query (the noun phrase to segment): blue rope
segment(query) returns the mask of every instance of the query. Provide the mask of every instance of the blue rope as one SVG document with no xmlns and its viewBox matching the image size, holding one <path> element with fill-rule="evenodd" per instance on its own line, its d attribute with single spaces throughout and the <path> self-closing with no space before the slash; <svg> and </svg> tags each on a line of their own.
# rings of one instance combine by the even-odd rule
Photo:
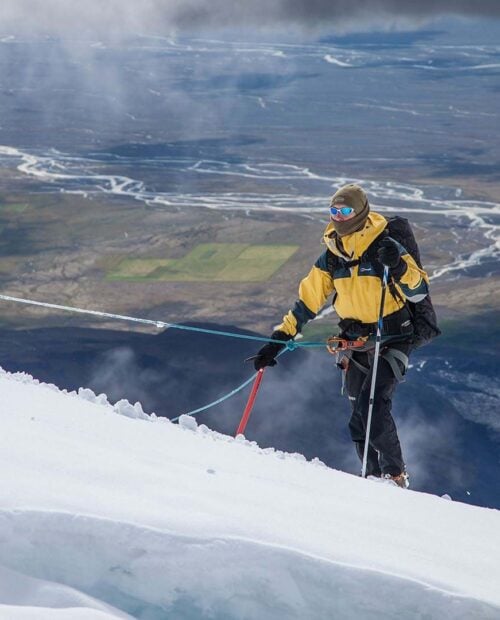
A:
<svg viewBox="0 0 500 620">
<path fill-rule="evenodd" d="M 258 373 L 252 374 L 252 376 L 239 386 L 231 391 L 222 397 L 204 406 L 176 417 L 171 419 L 172 423 L 178 421 L 181 416 L 182 415 L 186 415 L 191 416 L 204 411 L 214 406 L 223 402 L 240 391 L 253 381 Z"/>
<path fill-rule="evenodd" d="M 0 300 L 30 305 L 69 312 L 91 315 L 99 317 L 151 325 L 155 326 L 159 329 L 166 328 L 170 328 L 221 336 L 225 336 L 262 342 L 268 342 L 271 338 L 241 334 L 237 334 L 232 332 L 215 330 L 195 327 L 172 323 L 134 317 L 104 312 L 54 304 L 0 294 Z M 325 346 L 324 343 L 314 342 L 301 342 L 276 340 L 276 342 L 284 344 L 291 350 L 297 347 L 320 347 Z"/>
<path fill-rule="evenodd" d="M 188 326 L 180 324 L 166 323 L 164 325 L 170 328 L 196 332 L 200 333 L 244 339 L 262 342 L 268 342 L 272 339 L 268 337 L 261 337 L 242 334 L 238 334 L 231 332 L 207 329 Z M 294 350 L 299 347 L 325 347 L 325 342 L 314 342 L 304 341 L 306 342 L 273 339 L 272 341 L 286 345 L 289 350 Z"/>
<path fill-rule="evenodd" d="M 196 414 L 200 413 L 214 406 L 223 402 L 231 397 L 243 389 L 248 385 L 254 380 L 258 373 L 256 372 L 239 386 L 230 392 L 216 400 L 204 406 L 173 418 L 171 418 L 171 422 L 176 422 L 180 419 L 181 415 L 185 415 L 192 416 Z M 277 358 L 288 350 L 293 350 L 292 348 L 287 346 L 287 347 L 278 353 Z"/>
<path fill-rule="evenodd" d="M 225 331 L 214 330 L 152 320 L 85 309 L 20 298 L 0 294 L 0 300 L 48 308 L 51 309 L 90 315 L 109 319 L 126 321 L 152 325 L 158 328 L 170 328 L 208 334 L 249 340 L 263 342 L 269 342 L 270 338 L 241 334 Z M 299 342 L 292 340 L 273 340 L 273 341 L 285 345 L 277 357 L 287 351 L 291 351 L 301 347 L 324 347 L 326 343 L 320 342 Z M 253 380 L 256 376 L 255 374 L 242 384 L 224 396 L 213 402 L 205 406 L 187 413 L 184 415 L 193 415 L 206 410 L 226 400 L 241 390 Z M 180 416 L 172 419 L 172 421 L 177 421 Z"/>
</svg>

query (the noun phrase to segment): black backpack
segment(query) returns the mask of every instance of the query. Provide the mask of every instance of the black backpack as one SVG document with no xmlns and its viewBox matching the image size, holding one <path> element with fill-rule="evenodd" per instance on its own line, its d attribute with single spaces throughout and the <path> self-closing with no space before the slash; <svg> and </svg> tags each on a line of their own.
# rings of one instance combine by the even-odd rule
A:
<svg viewBox="0 0 500 620">
<path fill-rule="evenodd" d="M 402 245 L 413 258 L 419 267 L 422 268 L 419 249 L 409 221 L 399 216 L 387 217 L 388 225 L 381 235 L 375 239 L 359 260 L 351 261 L 344 261 L 328 250 L 328 268 L 332 276 L 338 262 L 344 263 L 347 268 L 369 260 L 375 267 L 380 264 L 376 259 L 376 254 L 381 240 L 387 235 Z M 423 300 L 415 303 L 406 299 L 406 306 L 411 314 L 414 331 L 412 343 L 416 348 L 428 343 L 441 334 L 441 330 L 438 328 L 436 315 L 429 293 Z M 393 282 L 389 282 L 389 289 L 392 295 L 400 301 L 404 301 Z M 383 269 L 380 265 L 380 276 L 382 276 Z"/>
</svg>

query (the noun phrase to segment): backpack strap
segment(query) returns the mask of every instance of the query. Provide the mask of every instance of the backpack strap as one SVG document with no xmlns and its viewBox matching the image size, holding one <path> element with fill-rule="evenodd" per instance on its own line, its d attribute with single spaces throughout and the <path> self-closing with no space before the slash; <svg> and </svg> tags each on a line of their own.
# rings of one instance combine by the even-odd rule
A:
<svg viewBox="0 0 500 620">
<path fill-rule="evenodd" d="M 327 269 L 329 273 L 333 276 L 336 269 L 340 266 L 349 269 L 360 264 L 362 261 L 362 259 L 357 259 L 348 261 L 336 255 L 328 249 L 326 258 L 327 264 Z"/>
<path fill-rule="evenodd" d="M 395 222 L 398 226 L 401 220 L 403 227 L 407 224 L 409 227 L 409 224 L 406 219 L 397 216 L 387 219 L 388 223 L 386 227 L 379 236 L 377 236 L 363 254 L 360 261 L 367 261 L 372 264 L 378 276 L 382 279 L 383 277 L 383 267 L 376 258 L 376 254 L 382 240 L 388 236 L 402 245 L 408 251 L 405 245 L 401 241 L 401 234 L 394 227 Z M 396 287 L 394 279 L 391 277 L 388 282 L 388 288 L 393 298 L 398 302 L 405 305 L 406 301 Z M 395 233 L 394 237 L 391 233 Z"/>
<path fill-rule="evenodd" d="M 348 261 L 327 250 L 327 266 L 329 273 L 333 276 L 336 269 L 340 266 L 349 269 L 365 262 L 371 263 L 378 276 L 383 279 L 383 267 L 378 261 L 376 256 L 380 243 L 385 237 L 389 236 L 402 245 L 409 254 L 414 254 L 414 248 L 408 249 L 405 243 L 412 240 L 415 247 L 418 260 L 420 259 L 415 239 L 409 223 L 407 219 L 397 216 L 387 218 L 387 225 L 381 233 L 377 236 L 363 253 L 360 258 Z M 393 298 L 399 303 L 405 305 L 406 301 L 396 287 L 394 280 L 391 278 L 388 283 L 389 290 Z"/>
</svg>

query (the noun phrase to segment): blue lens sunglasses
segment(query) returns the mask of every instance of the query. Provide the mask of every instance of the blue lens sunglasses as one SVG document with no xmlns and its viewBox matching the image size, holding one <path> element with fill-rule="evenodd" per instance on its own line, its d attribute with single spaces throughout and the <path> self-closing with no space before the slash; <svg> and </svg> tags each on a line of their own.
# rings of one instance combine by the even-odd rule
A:
<svg viewBox="0 0 500 620">
<path fill-rule="evenodd" d="M 350 215 L 354 210 L 352 207 L 344 207 L 338 208 L 334 207 L 330 207 L 330 212 L 332 216 L 336 216 L 339 214 L 346 216 Z"/>
</svg>

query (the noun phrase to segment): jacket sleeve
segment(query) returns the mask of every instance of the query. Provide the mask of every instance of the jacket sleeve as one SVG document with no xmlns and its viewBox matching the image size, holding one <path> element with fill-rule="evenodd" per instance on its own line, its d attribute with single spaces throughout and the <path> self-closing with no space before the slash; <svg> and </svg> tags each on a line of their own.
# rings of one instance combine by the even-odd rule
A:
<svg viewBox="0 0 500 620">
<path fill-rule="evenodd" d="M 283 318 L 283 321 L 277 329 L 293 337 L 302 330 L 303 326 L 310 320 L 314 318 L 321 309 L 329 296 L 335 291 L 334 281 L 327 268 L 326 251 L 316 262 L 308 274 L 301 282 L 299 288 L 299 297 L 294 306 Z"/>
<path fill-rule="evenodd" d="M 401 292 L 410 301 L 416 303 L 424 299 L 427 295 L 429 291 L 429 278 L 424 270 L 419 268 L 412 256 L 401 246 L 401 257 L 404 264 L 401 275 L 396 280 Z"/>
</svg>

